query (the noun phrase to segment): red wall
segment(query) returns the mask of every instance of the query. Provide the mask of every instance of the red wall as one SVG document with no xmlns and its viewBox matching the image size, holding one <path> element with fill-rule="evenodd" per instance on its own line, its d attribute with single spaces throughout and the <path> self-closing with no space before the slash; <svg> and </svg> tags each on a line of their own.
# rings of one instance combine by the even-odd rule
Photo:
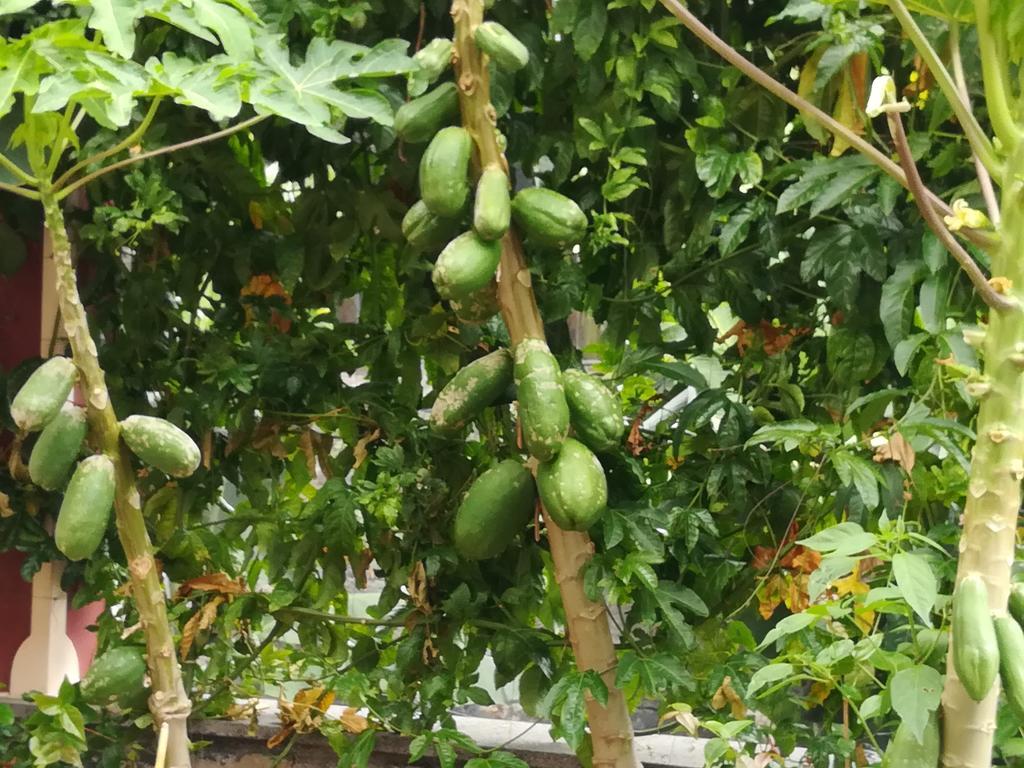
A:
<svg viewBox="0 0 1024 768">
<path fill-rule="evenodd" d="M 38 356 L 40 344 L 42 277 L 42 256 L 40 242 L 30 242 L 26 260 L 18 272 L 11 276 L 0 275 L 0 368 L 7 372 L 24 360 Z M 0 682 L 5 687 L 9 682 L 13 658 L 20 644 L 30 634 L 31 584 L 21 579 L 20 568 L 24 555 L 14 551 L 0 553 L 0 584 L 6 585 L 0 591 Z M 84 674 L 96 651 L 96 636 L 86 628 L 93 623 L 103 608 L 102 603 L 94 603 L 81 609 L 68 611 L 67 631 L 78 653 L 80 668 Z"/>
</svg>

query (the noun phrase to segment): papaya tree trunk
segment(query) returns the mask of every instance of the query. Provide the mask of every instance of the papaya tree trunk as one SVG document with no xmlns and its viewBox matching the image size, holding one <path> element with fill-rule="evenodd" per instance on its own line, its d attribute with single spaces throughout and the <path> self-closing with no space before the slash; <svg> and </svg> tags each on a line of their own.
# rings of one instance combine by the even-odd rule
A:
<svg viewBox="0 0 1024 768">
<path fill-rule="evenodd" d="M 984 379 L 990 387 L 982 398 L 977 419 L 977 440 L 973 453 L 960 542 L 957 582 L 969 575 L 978 574 L 986 583 L 990 610 L 997 615 L 1006 615 L 1024 468 L 1024 309 L 1016 305 L 1008 310 L 991 310 L 984 342 Z M 953 667 L 951 650 L 947 663 L 947 674 L 942 699 L 944 728 L 942 764 L 948 768 L 989 768 L 991 761 L 999 687 L 998 680 L 984 700 L 976 703 L 968 696 Z M 1001 211 L 1002 215 L 1001 242 L 992 259 L 992 274 L 1006 281 L 1010 295 L 1020 298 L 1024 280 L 1024 168 L 1024 152 L 1018 149 L 1007 165 Z M 958 641 L 954 635 L 950 648 Z"/>
<path fill-rule="evenodd" d="M 49 186 L 40 186 L 40 196 L 46 223 L 51 239 L 61 320 L 72 350 L 74 361 L 81 374 L 81 390 L 86 398 L 91 443 L 114 462 L 116 482 L 115 514 L 118 533 L 127 559 L 132 593 L 146 640 L 151 692 L 149 704 L 156 726 L 168 725 L 168 739 L 165 765 L 169 768 L 190 768 L 190 759 L 187 721 L 191 708 L 182 680 L 167 612 L 161 578 L 155 562 L 130 459 L 119 439 L 119 428 L 79 292 L 62 210 Z"/>
<path fill-rule="evenodd" d="M 605 604 L 589 600 L 584 592 L 581 570 L 593 554 L 593 544 L 585 532 L 562 531 L 545 513 L 546 531 L 565 613 L 567 629 L 578 669 L 599 672 L 609 689 L 606 707 L 588 696 L 587 711 L 593 750 L 593 766 L 600 768 L 635 768 L 639 765 L 634 752 L 632 725 L 624 696 L 615 686 L 616 655 Z M 455 28 L 455 48 L 454 61 L 463 127 L 472 135 L 476 149 L 477 172 L 489 166 L 498 166 L 508 172 L 508 165 L 497 139 L 495 111 L 489 97 L 489 83 L 485 57 L 473 41 L 474 28 L 483 20 L 484 0 L 454 0 L 451 7 Z M 513 228 L 503 237 L 498 279 L 498 293 L 501 310 L 513 347 L 526 338 L 544 339 L 544 327 L 535 299 L 522 247 Z"/>
</svg>

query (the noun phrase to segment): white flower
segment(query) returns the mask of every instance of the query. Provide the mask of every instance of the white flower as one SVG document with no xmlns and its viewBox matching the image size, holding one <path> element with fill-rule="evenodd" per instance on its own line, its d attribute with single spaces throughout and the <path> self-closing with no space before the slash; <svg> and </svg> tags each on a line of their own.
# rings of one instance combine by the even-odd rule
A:
<svg viewBox="0 0 1024 768">
<path fill-rule="evenodd" d="M 876 117 L 883 113 L 892 111 L 903 112 L 911 110 L 911 105 L 904 99 L 897 102 L 897 92 L 895 82 L 891 76 L 884 75 L 877 77 L 873 80 L 865 112 L 870 117 Z"/>
</svg>

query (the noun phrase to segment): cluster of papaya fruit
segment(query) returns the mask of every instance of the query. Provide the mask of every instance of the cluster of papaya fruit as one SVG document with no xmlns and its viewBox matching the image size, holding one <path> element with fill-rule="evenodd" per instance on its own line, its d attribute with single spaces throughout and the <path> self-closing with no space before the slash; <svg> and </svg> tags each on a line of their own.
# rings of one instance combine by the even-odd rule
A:
<svg viewBox="0 0 1024 768">
<path fill-rule="evenodd" d="M 513 220 L 530 241 L 540 244 L 559 246 L 577 242 L 587 227 L 587 216 L 573 200 L 555 191 L 538 187 L 524 188 L 512 197 L 509 177 L 503 165 L 495 162 L 481 168 L 470 206 L 471 169 L 474 141 L 470 132 L 459 125 L 450 125 L 458 116 L 458 87 L 449 80 L 403 105 L 396 114 L 395 127 L 399 138 L 412 144 L 429 142 L 419 164 L 420 201 L 411 206 L 402 222 L 402 234 L 413 247 L 425 251 L 441 249 L 433 268 L 433 282 L 440 296 L 449 301 L 459 318 L 467 322 L 484 322 L 498 312 L 496 276 L 501 254 L 500 242 Z M 497 66 L 513 71 L 523 68 L 529 60 L 528 49 L 503 26 L 490 20 L 475 27 L 474 42 Z M 415 57 L 421 67 L 420 76 L 432 82 L 442 76 L 451 61 L 452 41 L 438 38 L 419 51 Z"/>
<path fill-rule="evenodd" d="M 575 369 L 562 371 L 544 341 L 527 338 L 515 347 L 515 355 L 501 348 L 463 367 L 438 394 L 430 415 L 431 426 L 438 434 L 455 435 L 485 408 L 494 403 L 514 384 L 518 399 L 519 417 L 526 450 L 539 462 L 535 479 L 521 461 L 508 458 L 480 475 L 471 486 L 455 515 L 454 543 L 460 554 L 468 559 L 485 559 L 498 555 L 531 518 L 538 494 L 550 518 L 563 529 L 584 531 L 596 522 L 607 506 L 607 485 L 604 471 L 594 452 L 611 449 L 620 441 L 625 426 L 618 398 L 594 377 Z"/>
<path fill-rule="evenodd" d="M 70 560 L 90 558 L 100 544 L 107 527 L 115 496 L 115 465 L 108 455 L 95 453 L 79 461 L 88 430 L 85 409 L 66 401 L 78 378 L 78 370 L 70 358 L 58 356 L 49 359 L 34 371 L 12 400 L 10 415 L 23 433 L 41 431 L 31 451 L 28 468 L 31 481 L 43 489 L 56 491 L 63 487 L 73 466 L 79 462 L 66 486 L 54 533 L 57 548 Z M 194 472 L 200 461 L 200 449 L 187 434 L 166 420 L 134 414 L 120 422 L 120 436 L 131 451 L 143 462 L 172 477 L 186 477 Z"/>
</svg>

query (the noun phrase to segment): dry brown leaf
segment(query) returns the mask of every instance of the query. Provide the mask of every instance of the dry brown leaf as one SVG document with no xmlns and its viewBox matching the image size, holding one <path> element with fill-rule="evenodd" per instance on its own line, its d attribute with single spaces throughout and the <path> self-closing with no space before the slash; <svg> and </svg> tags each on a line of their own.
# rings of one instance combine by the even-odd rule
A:
<svg viewBox="0 0 1024 768">
<path fill-rule="evenodd" d="M 799 546 L 794 549 L 801 550 L 791 560 L 790 567 L 802 573 L 809 574 L 817 570 L 820 566 L 822 556 L 819 552 Z"/>
<path fill-rule="evenodd" d="M 907 474 L 911 474 L 916 462 L 916 454 L 913 448 L 899 432 L 895 432 L 875 449 L 873 460 L 877 463 L 888 461 L 893 461 L 899 464 Z"/>
<path fill-rule="evenodd" d="M 312 430 L 308 429 L 302 432 L 299 439 L 299 446 L 305 458 L 306 467 L 311 477 L 315 477 L 317 468 L 317 458 L 313 443 Z"/>
<path fill-rule="evenodd" d="M 804 704 L 805 708 L 810 709 L 822 705 L 834 688 L 831 683 L 817 681 L 811 685 L 808 695 L 808 699 Z"/>
<path fill-rule="evenodd" d="M 0 518 L 7 518 L 13 516 L 14 512 L 10 505 L 9 496 L 1 491 L 0 493 Z"/>
<path fill-rule="evenodd" d="M 730 676 L 726 676 L 712 698 L 711 703 L 711 707 L 716 710 L 722 709 L 728 703 L 733 718 L 738 719 L 745 717 L 746 713 L 746 707 L 744 703 L 732 686 Z"/>
<path fill-rule="evenodd" d="M 218 606 L 227 600 L 223 595 L 216 595 L 189 619 L 183 628 L 182 635 L 179 645 L 179 658 L 184 661 L 188 656 L 191 648 L 198 633 L 212 625 L 216 618 Z"/>
<path fill-rule="evenodd" d="M 365 589 L 367 585 L 367 574 L 369 567 L 373 560 L 373 552 L 368 548 L 363 548 L 355 559 L 348 557 L 350 568 L 357 588 L 361 589 Z"/>
<path fill-rule="evenodd" d="M 766 620 L 770 619 L 777 607 L 781 604 L 784 584 L 782 574 L 775 573 L 761 585 L 757 591 L 759 602 L 759 614 Z"/>
<path fill-rule="evenodd" d="M 806 609 L 809 605 L 809 593 L 808 589 L 809 581 L 809 577 L 805 574 L 786 574 L 787 588 L 784 598 L 784 602 L 787 608 L 793 613 L 799 613 Z"/>
<path fill-rule="evenodd" d="M 416 609 L 425 614 L 432 613 L 432 608 L 428 602 L 427 591 L 428 585 L 424 566 L 422 561 L 417 561 L 410 574 L 407 581 L 407 588 L 412 602 Z"/>
<path fill-rule="evenodd" d="M 343 728 L 349 733 L 358 734 L 363 732 L 368 729 L 369 723 L 366 718 L 358 714 L 356 708 L 352 707 L 346 707 L 340 716 L 339 721 Z"/>
<path fill-rule="evenodd" d="M 207 430 L 203 435 L 201 452 L 202 456 L 202 464 L 205 469 L 209 470 L 211 467 L 212 454 L 213 448 L 213 430 Z"/>
<path fill-rule="evenodd" d="M 205 574 L 186 581 L 179 587 L 176 597 L 180 599 L 195 591 L 210 591 L 232 596 L 247 593 L 248 589 L 244 585 L 243 578 L 232 579 L 223 572 Z"/>
<path fill-rule="evenodd" d="M 354 461 L 353 469 L 358 469 L 364 462 L 368 456 L 367 446 L 379 439 L 381 432 L 380 428 L 376 428 L 373 432 L 360 438 L 353 449 Z"/>
</svg>

